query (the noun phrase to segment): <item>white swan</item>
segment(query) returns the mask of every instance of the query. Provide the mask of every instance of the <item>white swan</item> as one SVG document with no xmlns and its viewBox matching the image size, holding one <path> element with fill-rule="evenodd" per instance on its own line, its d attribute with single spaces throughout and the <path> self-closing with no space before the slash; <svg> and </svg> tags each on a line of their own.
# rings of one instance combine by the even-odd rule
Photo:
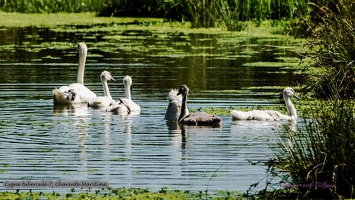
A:
<svg viewBox="0 0 355 200">
<path fill-rule="evenodd" d="M 178 95 L 178 91 L 173 89 L 169 92 L 168 97 L 168 102 L 169 102 L 164 119 L 164 120 L 171 121 L 177 121 L 179 116 L 181 112 L 182 100 L 182 96 Z M 187 107 L 185 113 L 187 116 L 189 113 Z"/>
<path fill-rule="evenodd" d="M 78 43 L 78 53 L 79 61 L 78 70 L 77 83 L 70 84 L 69 86 L 63 86 L 58 89 L 54 89 L 53 92 L 53 96 L 54 104 L 69 104 L 82 103 L 86 103 L 90 100 L 98 96 L 85 86 L 84 85 L 84 75 L 85 65 L 87 53 L 87 47 L 85 43 L 81 42 L 82 43 Z"/>
<path fill-rule="evenodd" d="M 291 97 L 294 97 L 299 100 L 300 98 L 298 97 L 293 89 L 289 87 L 288 87 L 283 90 L 283 96 L 287 110 L 288 115 L 281 114 L 280 112 L 272 110 L 256 110 L 244 112 L 244 111 L 233 110 L 231 111 L 232 119 L 235 120 L 255 120 L 266 121 L 285 120 L 296 121 L 297 119 L 297 115 L 296 110 L 292 102 L 291 101 Z"/>
<path fill-rule="evenodd" d="M 140 106 L 133 101 L 132 101 L 131 97 L 131 93 L 130 89 L 132 85 L 132 78 L 129 76 L 125 76 L 123 79 L 124 89 L 125 87 L 125 98 L 120 98 L 119 101 L 114 103 L 114 104 L 105 110 L 108 112 L 113 112 L 120 115 L 137 114 L 139 114 L 141 109 L 140 110 Z"/>
<path fill-rule="evenodd" d="M 112 98 L 110 94 L 107 81 L 113 80 L 114 81 L 115 81 L 110 72 L 106 71 L 103 71 L 100 76 L 103 87 L 104 92 L 104 96 L 100 96 L 93 99 L 89 101 L 88 105 L 91 107 L 107 107 L 111 105 L 116 102 L 112 99 Z"/>
<path fill-rule="evenodd" d="M 187 125 L 209 126 L 218 126 L 220 125 L 222 121 L 219 117 L 215 115 L 211 115 L 201 112 L 189 114 L 187 114 L 187 98 L 189 90 L 189 88 L 185 85 L 181 85 L 180 87 L 177 95 L 182 95 L 182 104 L 180 116 L 179 115 L 178 121 L 179 123 Z"/>
</svg>

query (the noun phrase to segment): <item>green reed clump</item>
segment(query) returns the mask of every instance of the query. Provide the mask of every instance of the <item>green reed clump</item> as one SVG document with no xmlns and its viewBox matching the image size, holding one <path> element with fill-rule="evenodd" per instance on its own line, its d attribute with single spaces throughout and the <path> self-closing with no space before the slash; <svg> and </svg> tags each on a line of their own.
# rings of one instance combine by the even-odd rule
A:
<svg viewBox="0 0 355 200">
<path fill-rule="evenodd" d="M 8 12 L 37 13 L 77 12 L 96 12 L 100 16 L 145 17 L 154 17 L 165 18 L 171 20 L 186 21 L 190 21 L 193 27 L 216 27 L 221 26 L 226 27 L 230 30 L 239 30 L 244 27 L 238 21 L 259 21 L 273 19 L 287 19 L 294 18 L 297 12 L 308 9 L 308 0 L 103 0 L 99 1 L 95 0 L 62 0 L 58 1 L 44 0 L 26 0 L 10 1 L 0 0 L 0 10 Z"/>
<path fill-rule="evenodd" d="M 91 0 L 62 0 L 58 1 L 46 0 L 20 0 L 12 1 L 0 0 L 0 10 L 7 12 L 35 13 L 47 13 L 70 12 L 96 12 L 102 9 L 101 1 Z"/>
<path fill-rule="evenodd" d="M 275 150 L 279 161 L 278 167 L 289 172 L 289 183 L 283 185 L 285 189 L 295 189 L 300 192 L 302 197 L 321 198 L 341 198 L 339 197 L 351 198 L 355 197 L 355 102 L 348 100 L 332 100 L 334 101 L 323 102 L 316 106 L 312 105 L 312 109 L 304 113 L 305 130 L 301 131 L 293 131 L 288 129 L 286 138 L 280 140 Z"/>
<path fill-rule="evenodd" d="M 325 68 L 325 73 L 313 76 L 306 83 L 308 90 L 314 92 L 319 97 L 329 99 L 333 98 L 350 99 L 355 99 L 355 43 L 355 2 L 351 0 L 336 0 L 334 1 L 328 1 L 326 6 L 313 4 L 314 8 L 312 12 L 312 17 L 310 17 L 305 21 L 310 37 L 309 46 L 313 48 L 314 52 L 311 57 L 315 62 L 315 66 L 321 68 Z"/>
</svg>

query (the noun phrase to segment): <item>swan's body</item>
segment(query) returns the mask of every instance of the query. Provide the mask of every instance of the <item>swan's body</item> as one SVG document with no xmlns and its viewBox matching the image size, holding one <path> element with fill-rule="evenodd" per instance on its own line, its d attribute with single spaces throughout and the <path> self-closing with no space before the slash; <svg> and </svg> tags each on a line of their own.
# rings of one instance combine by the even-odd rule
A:
<svg viewBox="0 0 355 200">
<path fill-rule="evenodd" d="M 235 120 L 250 120 L 269 121 L 285 120 L 296 121 L 297 119 L 297 115 L 296 110 L 292 102 L 291 101 L 291 97 L 295 97 L 296 99 L 300 99 L 295 93 L 295 92 L 292 88 L 288 87 L 283 90 L 283 96 L 287 110 L 288 115 L 282 114 L 280 112 L 272 110 L 259 110 L 247 111 L 247 112 L 235 110 L 231 111 L 232 119 Z"/>
<path fill-rule="evenodd" d="M 171 121 L 177 121 L 181 112 L 182 100 L 182 96 L 178 95 L 177 96 L 178 91 L 173 89 L 169 92 L 168 96 L 168 100 L 169 104 L 165 115 L 164 120 Z M 185 113 L 187 116 L 189 113 L 187 107 Z"/>
<path fill-rule="evenodd" d="M 180 116 L 179 115 L 178 121 L 179 123 L 187 125 L 209 126 L 219 126 L 222 121 L 218 116 L 214 115 L 210 115 L 202 112 L 187 114 L 187 98 L 189 90 L 189 88 L 185 85 L 181 85 L 180 87 L 177 95 L 182 95 L 182 104 Z"/>
<path fill-rule="evenodd" d="M 100 76 L 101 78 L 102 83 L 104 92 L 104 96 L 97 97 L 89 101 L 88 105 L 91 107 L 107 107 L 113 104 L 114 102 L 114 101 L 111 96 L 109 90 L 107 81 L 113 80 L 114 81 L 115 81 L 111 74 L 107 71 L 103 71 Z"/>
<path fill-rule="evenodd" d="M 85 86 L 84 85 L 84 75 L 85 65 L 87 53 L 87 47 L 85 43 L 79 43 L 78 46 L 78 51 L 79 61 L 78 70 L 77 83 L 70 84 L 69 86 L 63 86 L 58 89 L 54 89 L 53 92 L 53 99 L 55 104 L 67 104 L 86 103 L 97 96 L 97 95 Z"/>
<path fill-rule="evenodd" d="M 132 101 L 131 97 L 131 93 L 130 89 L 132 85 L 132 79 L 130 76 L 126 76 L 123 78 L 123 82 L 125 90 L 125 98 L 120 98 L 118 102 L 116 102 L 105 111 L 112 112 L 113 112 L 120 115 L 137 114 L 139 114 L 141 109 L 140 110 L 140 106 L 133 101 Z"/>
</svg>

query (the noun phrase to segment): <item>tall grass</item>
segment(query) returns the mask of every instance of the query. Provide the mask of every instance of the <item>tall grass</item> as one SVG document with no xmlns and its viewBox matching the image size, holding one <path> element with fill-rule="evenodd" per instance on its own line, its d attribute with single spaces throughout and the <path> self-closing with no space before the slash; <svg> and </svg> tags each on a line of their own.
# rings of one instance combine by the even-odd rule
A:
<svg viewBox="0 0 355 200">
<path fill-rule="evenodd" d="M 235 30 L 239 29 L 238 24 L 239 21 L 247 21 L 252 20 L 259 21 L 267 19 L 289 19 L 294 17 L 298 10 L 302 10 L 307 9 L 308 0 L 72 0 L 62 0 L 58 1 L 46 0 L 20 0 L 14 1 L 0 0 L 0 10 L 8 12 L 41 13 L 70 12 L 95 12 L 102 16 L 120 16 L 143 17 L 158 17 L 181 21 L 183 20 L 192 22 L 194 27 L 205 27 L 226 26 L 231 30 Z"/>
<path fill-rule="evenodd" d="M 312 81 L 308 81 L 307 85 L 308 85 L 307 89 L 314 92 L 319 97 L 330 99 L 334 98 L 351 99 L 355 98 L 355 35 L 355 2 L 351 0 L 337 0 L 333 1 L 327 1 L 325 5 L 313 4 L 313 8 L 312 17 L 310 17 L 305 21 L 307 25 L 307 30 L 309 30 L 310 39 L 309 46 L 314 48 L 315 52 L 312 58 L 316 63 L 316 67 L 320 67 L 326 69 L 324 74 L 313 76 Z"/>
<path fill-rule="evenodd" d="M 288 131 L 287 142 L 279 141 L 279 147 L 276 151 L 280 162 L 278 166 L 290 173 L 290 185 L 301 193 L 302 197 L 323 198 L 355 198 L 355 89 L 355 3 L 351 0 L 334 0 L 330 1 L 318 0 L 318 4 L 312 3 L 313 8 L 310 15 L 306 17 L 304 21 L 310 37 L 309 46 L 313 48 L 314 52 L 311 56 L 315 61 L 317 67 L 324 69 L 324 73 L 315 75 L 311 77 L 313 81 L 308 81 L 306 89 L 313 91 L 316 96 L 328 100 L 321 102 L 319 106 L 312 106 L 313 110 L 307 111 L 304 117 L 306 126 L 306 131 Z"/>
<path fill-rule="evenodd" d="M 339 100 L 324 102 L 310 110 L 304 115 L 306 127 L 306 131 L 293 131 L 288 129 L 288 133 L 287 137 L 280 141 L 276 150 L 279 162 L 279 167 L 290 173 L 290 183 L 283 185 L 287 188 L 297 189 L 301 193 L 303 198 L 307 197 L 316 198 L 341 198 L 339 197 L 351 198 L 355 198 L 355 109 L 355 102 L 348 100 L 343 101 Z"/>
<path fill-rule="evenodd" d="M 59 0 L 61 1 L 46 0 L 0 0 L 0 8 L 2 11 L 9 12 L 33 13 L 46 13 L 69 12 L 94 12 L 102 9 L 101 1 L 93 0 Z"/>
</svg>

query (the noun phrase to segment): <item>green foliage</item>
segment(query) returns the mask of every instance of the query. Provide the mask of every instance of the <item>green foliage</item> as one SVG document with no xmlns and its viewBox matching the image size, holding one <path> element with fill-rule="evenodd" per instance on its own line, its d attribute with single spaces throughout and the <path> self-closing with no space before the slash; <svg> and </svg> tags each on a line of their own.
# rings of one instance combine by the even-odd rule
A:
<svg viewBox="0 0 355 200">
<path fill-rule="evenodd" d="M 355 90 L 355 42 L 355 2 L 351 0 L 337 0 L 335 1 L 330 1 L 325 5 L 319 5 L 313 4 L 314 8 L 312 12 L 312 16 L 308 17 L 304 22 L 305 23 L 310 36 L 309 46 L 313 49 L 314 53 L 310 56 L 315 62 L 316 67 L 322 68 L 326 69 L 325 73 L 311 77 L 311 80 L 307 80 L 307 90 L 314 92 L 319 97 L 329 99 L 335 98 L 346 99 L 355 99 Z"/>
<path fill-rule="evenodd" d="M 102 9 L 101 1 L 91 0 L 60 0 L 56 1 L 48 0 L 15 0 L 17 1 L 0 0 L 0 9 L 3 11 L 10 12 L 33 13 L 46 13 L 69 12 L 92 12 L 97 11 Z"/>
<path fill-rule="evenodd" d="M 296 13 L 308 8 L 308 0 L 239 0 L 104 0 L 100 1 L 94 0 L 61 0 L 57 1 L 45 0 L 24 0 L 12 1 L 0 0 L 0 10 L 8 12 L 35 13 L 81 12 L 95 12 L 102 16 L 147 17 L 154 17 L 165 18 L 169 20 L 190 21 L 193 27 L 215 27 L 226 26 L 230 31 L 241 30 L 245 27 L 239 21 L 255 21 L 259 22 L 268 19 L 289 19 L 295 17 Z"/>
<path fill-rule="evenodd" d="M 319 103 L 318 105 L 312 105 L 310 109 L 304 115 L 306 127 L 306 131 L 293 131 L 288 128 L 288 135 L 279 141 L 278 146 L 275 150 L 279 161 L 278 167 L 289 172 L 291 180 L 288 188 L 297 189 L 302 195 L 302 197 L 321 198 L 341 198 L 339 197 L 351 198 L 355 196 L 355 147 L 355 122 L 354 113 L 355 103 L 348 100 L 345 101 L 336 100 Z"/>
</svg>

